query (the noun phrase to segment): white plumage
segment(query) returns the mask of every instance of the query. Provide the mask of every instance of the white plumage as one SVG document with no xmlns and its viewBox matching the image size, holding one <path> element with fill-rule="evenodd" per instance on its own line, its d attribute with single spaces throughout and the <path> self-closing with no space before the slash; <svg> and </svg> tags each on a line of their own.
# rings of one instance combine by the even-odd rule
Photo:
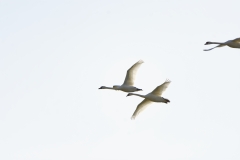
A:
<svg viewBox="0 0 240 160">
<path fill-rule="evenodd" d="M 132 116 L 132 119 L 135 119 L 138 114 L 144 110 L 147 106 L 149 104 L 152 102 L 158 102 L 167 103 L 171 102 L 169 100 L 162 97 L 161 96 L 162 94 L 166 89 L 169 85 L 171 81 L 167 80 L 164 83 L 158 86 L 151 92 L 145 95 L 143 95 L 132 93 L 130 93 L 126 96 L 130 96 L 133 95 L 138 96 L 144 98 L 144 99 L 137 107 Z"/>
<path fill-rule="evenodd" d="M 127 70 L 127 73 L 123 84 L 121 85 L 115 85 L 112 87 L 101 86 L 99 89 L 107 89 L 120 90 L 126 92 L 133 92 L 143 90 L 141 89 L 140 89 L 134 86 L 135 76 L 136 78 L 136 73 L 141 64 L 144 63 L 142 60 L 139 60 L 139 61 L 135 63 L 132 67 Z"/>
</svg>

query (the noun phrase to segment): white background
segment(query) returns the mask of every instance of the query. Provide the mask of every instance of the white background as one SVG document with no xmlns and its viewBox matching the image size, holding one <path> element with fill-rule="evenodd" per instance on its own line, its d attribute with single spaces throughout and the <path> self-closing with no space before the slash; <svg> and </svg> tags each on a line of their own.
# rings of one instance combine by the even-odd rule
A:
<svg viewBox="0 0 240 160">
<path fill-rule="evenodd" d="M 239 0 L 219 1 L 215 0 L 192 1 L 188 0 L 126 0 L 118 1 L 114 0 L 46 1 L 32 1 L 0 0 L 0 7 L 0 159 L 5 160 L 129 160 L 137 159 L 172 160 L 210 160 L 214 159 L 223 160 L 240 160 L 240 154 L 240 103 L 239 99 L 240 91 L 240 50 L 227 47 L 217 48 L 208 52 L 202 51 L 215 45 L 203 46 L 206 41 L 224 42 L 228 40 L 240 37 Z M 112 90 L 97 90 L 101 86 L 122 85 L 127 69 L 140 59 L 144 61 L 138 72 L 135 85 L 144 90 L 139 94 L 146 94 L 169 78 L 172 82 L 162 96 L 172 101 L 168 104 L 158 103 L 152 104 L 133 121 L 130 119 L 137 105 L 143 100 L 139 97 L 126 97 L 126 93 Z"/>
</svg>

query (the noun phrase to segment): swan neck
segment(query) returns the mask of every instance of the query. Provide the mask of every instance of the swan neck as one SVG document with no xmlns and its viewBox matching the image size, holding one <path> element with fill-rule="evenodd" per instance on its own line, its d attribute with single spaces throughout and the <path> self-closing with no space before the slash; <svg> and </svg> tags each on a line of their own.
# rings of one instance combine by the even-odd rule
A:
<svg viewBox="0 0 240 160">
<path fill-rule="evenodd" d="M 211 44 L 223 44 L 225 43 L 217 42 L 208 42 Z"/>
<path fill-rule="evenodd" d="M 114 88 L 110 87 L 105 87 L 102 89 L 110 89 L 114 90 Z"/>
<path fill-rule="evenodd" d="M 131 95 L 139 96 L 140 97 L 145 98 L 145 96 L 143 95 L 138 94 L 134 93 L 131 93 Z"/>
</svg>

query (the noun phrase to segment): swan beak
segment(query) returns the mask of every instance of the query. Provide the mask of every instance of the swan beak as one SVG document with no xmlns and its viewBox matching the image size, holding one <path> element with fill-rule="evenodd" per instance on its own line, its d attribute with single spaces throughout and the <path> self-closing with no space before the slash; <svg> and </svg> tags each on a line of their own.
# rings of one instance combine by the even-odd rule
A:
<svg viewBox="0 0 240 160">
<path fill-rule="evenodd" d="M 130 94 L 129 95 L 128 93 L 126 97 L 130 96 Z"/>
</svg>

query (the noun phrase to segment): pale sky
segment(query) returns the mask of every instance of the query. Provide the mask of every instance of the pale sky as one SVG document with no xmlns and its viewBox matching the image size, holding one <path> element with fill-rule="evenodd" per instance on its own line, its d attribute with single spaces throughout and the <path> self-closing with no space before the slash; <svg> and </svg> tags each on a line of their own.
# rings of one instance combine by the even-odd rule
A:
<svg viewBox="0 0 240 160">
<path fill-rule="evenodd" d="M 120 1 L 106 0 L 99 1 L 95 0 L 66 1 L 52 0 L 30 1 L 0 0 L 0 135 L 0 159 L 5 160 L 127 160 L 140 159 L 163 160 L 240 160 L 240 154 L 240 50 L 227 47 L 218 48 L 204 53 L 203 49 L 214 47 L 215 45 L 204 46 L 205 41 L 214 41 L 221 42 L 240 37 L 240 0 L 221 1 L 215 0 L 203 0 L 199 1 L 183 0 L 124 0 Z M 160 103 L 153 103 L 133 121 L 131 117 L 137 105 L 141 102 L 142 98 L 134 96 L 126 97 L 127 93 L 111 90 L 97 90 L 101 86 L 122 85 L 128 68 L 141 59 L 145 61 L 138 70 L 135 86 L 144 90 L 138 94 L 146 94 L 169 78 L 172 82 L 162 96 L 172 101 L 168 104 Z"/>
</svg>

